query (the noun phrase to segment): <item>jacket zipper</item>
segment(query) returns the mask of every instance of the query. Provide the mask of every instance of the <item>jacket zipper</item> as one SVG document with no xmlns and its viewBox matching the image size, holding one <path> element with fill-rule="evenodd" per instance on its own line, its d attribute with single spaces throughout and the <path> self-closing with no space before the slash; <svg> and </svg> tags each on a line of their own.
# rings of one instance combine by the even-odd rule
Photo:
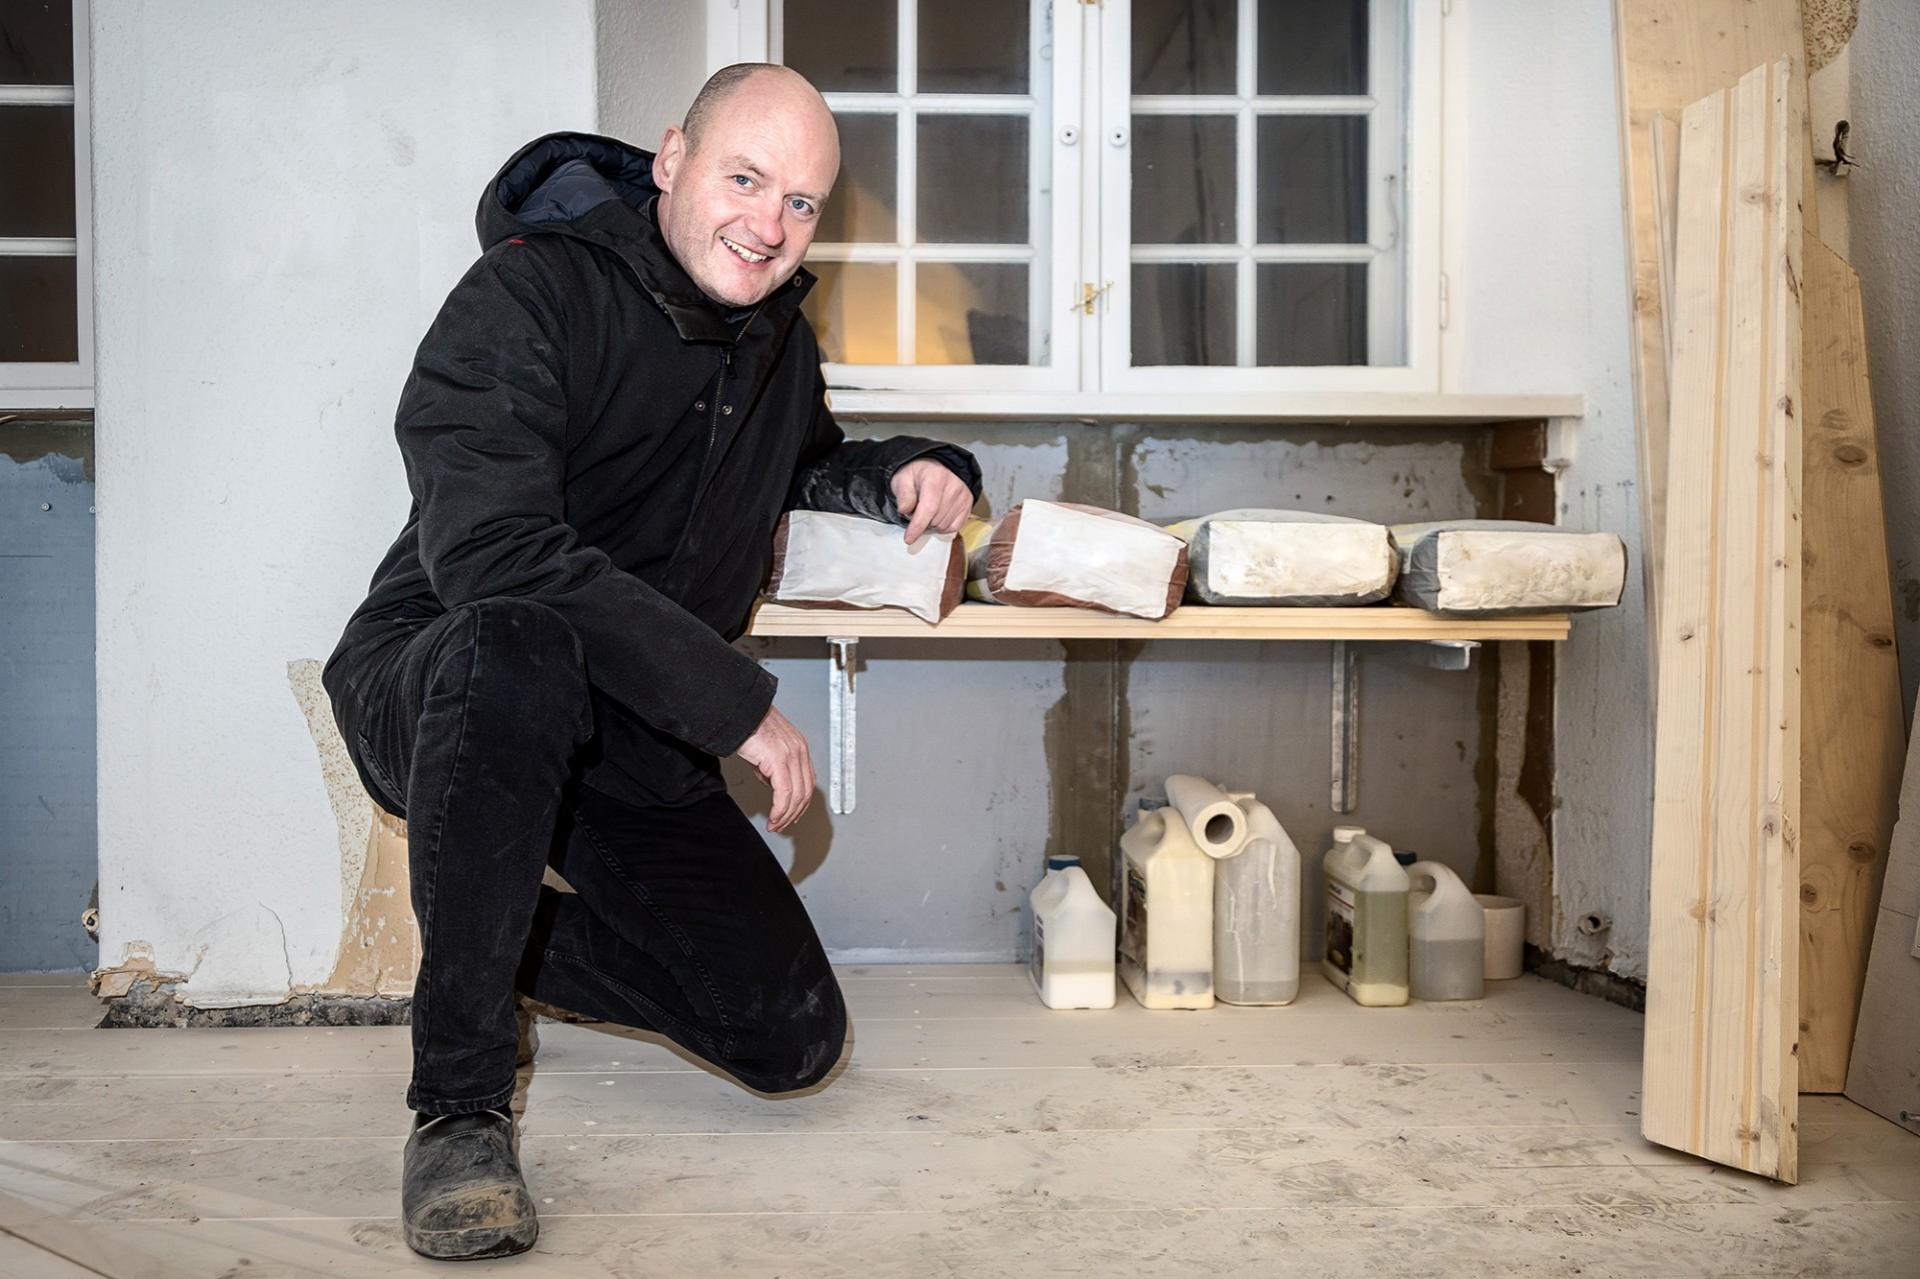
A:
<svg viewBox="0 0 1920 1279">
<path fill-rule="evenodd" d="M 722 414 L 725 385 L 731 364 L 731 345 L 722 347 L 722 366 L 715 386 L 713 410 L 710 416 L 709 440 L 706 463 L 712 464 L 714 450 L 717 444 L 717 432 L 719 419 Z M 738 341 L 757 318 L 765 304 L 764 299 L 742 324 L 734 340 Z M 711 477 L 703 464 L 702 474 Z"/>
<path fill-rule="evenodd" d="M 707 474 L 707 466 L 712 463 L 714 450 L 717 443 L 717 430 L 722 408 L 724 391 L 731 360 L 731 348 L 722 348 L 722 366 L 716 382 L 713 405 L 710 417 L 710 428 L 707 455 L 702 468 L 702 475 Z"/>
</svg>

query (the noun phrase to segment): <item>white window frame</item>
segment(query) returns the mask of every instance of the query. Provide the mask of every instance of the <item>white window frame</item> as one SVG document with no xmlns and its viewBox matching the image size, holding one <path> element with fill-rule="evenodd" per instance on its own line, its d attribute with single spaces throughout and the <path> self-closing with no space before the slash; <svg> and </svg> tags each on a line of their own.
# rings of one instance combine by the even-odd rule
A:
<svg viewBox="0 0 1920 1279">
<path fill-rule="evenodd" d="M 44 410 L 91 409 L 94 405 L 94 348 L 91 217 L 89 0 L 72 0 L 73 86 L 0 85 L 0 106 L 72 106 L 74 128 L 75 238 L 0 237 L 0 255 L 74 257 L 78 359 L 72 362 L 0 362 L 0 410 Z"/>
<path fill-rule="evenodd" d="M 1314 366 L 1131 366 L 1131 265 L 1163 255 L 1139 252 L 1131 243 L 1132 116 L 1130 0 L 1105 0 L 1100 17 L 1103 153 L 1100 206 L 1101 281 L 1113 302 L 1101 333 L 1101 391 L 1161 393 L 1205 388 L 1211 393 L 1380 391 L 1429 392 L 1439 390 L 1439 154 L 1440 12 L 1436 0 L 1407 0 L 1404 32 L 1406 81 L 1399 79 L 1400 41 L 1371 41 L 1370 97 L 1262 99 L 1240 94 L 1185 98 L 1149 98 L 1140 104 L 1148 113 L 1237 115 L 1237 244 L 1180 247 L 1168 260 L 1192 260 L 1211 256 L 1237 264 L 1237 358 L 1250 364 L 1255 347 L 1254 278 L 1257 263 L 1288 260 L 1325 261 L 1350 256 L 1340 251 L 1291 246 L 1254 247 L 1257 178 L 1254 174 L 1256 113 L 1347 114 L 1364 102 L 1376 118 L 1406 121 L 1404 225 L 1395 229 L 1390 203 L 1369 198 L 1368 240 L 1378 247 L 1397 233 L 1404 237 L 1404 271 L 1396 278 L 1384 270 L 1369 273 L 1369 346 L 1405 323 L 1404 362 L 1392 365 Z M 1253 88 L 1256 0 L 1239 0 L 1239 88 Z M 1377 194 L 1396 172 L 1374 129 L 1369 148 L 1369 192 Z M 1371 32 L 1400 31 L 1400 22 L 1382 23 L 1381 14 L 1403 0 L 1372 0 Z M 1373 255 L 1363 248 L 1349 255 L 1362 262 Z M 1432 111 L 1405 105 L 1433 102 Z"/>
<path fill-rule="evenodd" d="M 851 391 L 864 404 L 884 392 L 890 409 L 910 415 L 917 402 L 954 408 L 956 395 L 980 394 L 1004 415 L 1027 394 L 1036 408 L 1075 402 L 1113 407 L 1115 397 L 1180 395 L 1196 417 L 1205 417 L 1210 400 L 1244 414 L 1253 398 L 1275 394 L 1435 394 L 1441 389 L 1442 26 L 1447 0 L 1406 0 L 1405 83 L 1375 79 L 1374 110 L 1388 118 L 1403 109 L 1392 97 L 1404 93 L 1406 188 L 1400 233 L 1404 237 L 1403 310 L 1384 310 L 1385 297 L 1370 287 L 1369 324 L 1405 323 L 1403 363 L 1389 366 L 1129 366 L 1131 133 L 1130 0 L 1101 0 L 1096 4 L 1057 0 L 1052 4 L 1051 237 L 1054 287 L 1051 366 L 825 365 L 829 387 Z M 708 0 L 708 58 L 711 69 L 734 62 L 774 60 L 780 0 Z M 1251 290 L 1241 289 L 1238 331 L 1243 348 L 1251 348 Z M 1383 208 L 1370 201 L 1369 241 L 1377 242 L 1392 229 L 1379 225 Z M 904 6 L 900 35 L 903 53 L 912 51 L 911 6 Z M 1379 147 L 1370 147 L 1373 190 L 1384 178 Z M 1253 104 L 1234 98 L 1217 105 L 1251 115 Z M 1254 146 L 1250 128 L 1238 140 L 1243 163 Z M 1098 293 L 1091 318 L 1080 307 L 1088 288 Z M 1249 35 L 1240 46 L 1243 64 L 1255 48 Z M 1251 32 L 1245 17 L 1254 0 L 1242 0 L 1242 32 Z M 1288 256 L 1282 249 L 1261 251 L 1259 259 Z M 1251 217 L 1241 217 L 1242 234 L 1252 235 Z M 1252 191 L 1242 192 L 1243 215 L 1251 205 Z"/>
<path fill-rule="evenodd" d="M 854 245 L 811 254 L 809 261 L 896 263 L 896 347 L 905 359 L 915 349 L 916 273 L 918 263 L 1003 262 L 1013 255 L 1006 245 L 915 244 L 918 115 L 971 113 L 1031 115 L 1029 157 L 1029 258 L 1047 263 L 1043 288 L 1029 288 L 1029 335 L 1034 346 L 1045 336 L 1049 361 L 1022 365 L 826 363 L 829 385 L 849 389 L 894 389 L 919 392 L 980 391 L 1062 392 L 1080 387 L 1082 326 L 1051 301 L 1074 291 L 1082 268 L 1071 248 L 1079 238 L 1080 147 L 1077 128 L 1058 119 L 1058 103 L 1080 100 L 1082 5 L 1029 0 L 1031 29 L 1030 85 L 1050 84 L 1050 92 L 1026 95 L 918 94 L 916 4 L 901 4 L 897 35 L 901 83 L 897 94 L 824 94 L 835 113 L 888 112 L 897 118 L 896 245 Z M 764 16 L 762 51 L 757 58 L 743 51 L 737 60 L 780 60 L 782 0 L 746 1 L 738 12 L 756 6 Z M 1036 196 L 1043 190 L 1049 194 L 1044 215 Z"/>
</svg>

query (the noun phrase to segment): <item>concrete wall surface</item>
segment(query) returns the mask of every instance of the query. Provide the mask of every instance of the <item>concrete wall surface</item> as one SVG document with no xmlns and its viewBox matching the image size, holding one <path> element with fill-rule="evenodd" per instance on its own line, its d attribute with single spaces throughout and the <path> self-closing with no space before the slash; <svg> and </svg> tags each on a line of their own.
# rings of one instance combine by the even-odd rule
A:
<svg viewBox="0 0 1920 1279">
<path fill-rule="evenodd" d="M 1571 962 L 1645 980 L 1651 829 L 1651 738 L 1644 602 L 1637 568 L 1641 551 L 1625 248 L 1611 5 L 1605 0 L 1542 5 L 1524 0 L 1469 0 L 1455 9 L 1467 43 L 1466 128 L 1448 138 L 1448 164 L 1464 164 L 1468 196 L 1457 297 L 1460 390 L 1580 392 L 1586 397 L 1571 466 L 1560 476 L 1560 523 L 1575 529 L 1616 531 L 1626 539 L 1633 571 L 1621 607 L 1581 617 L 1558 652 L 1555 752 L 1554 868 L 1556 949 Z M 1592 913 L 1611 925 L 1589 936 L 1568 924 Z"/>
<path fill-rule="evenodd" d="M 80 923 L 96 881 L 93 622 L 94 492 L 90 425 L 84 422 L 34 422 L 0 420 L 0 887 L 0 971 L 49 971 L 92 968 L 97 950 Z"/>
<path fill-rule="evenodd" d="M 1860 0 L 1858 24 L 1849 47 L 1852 144 L 1862 164 L 1843 181 L 1850 206 L 1849 260 L 1860 274 L 1890 556 L 1893 563 L 1897 639 L 1909 725 L 1920 678 L 1920 286 L 1920 252 L 1916 252 L 1913 229 L 1916 208 L 1920 208 L 1920 96 L 1914 92 L 1915 67 L 1920 67 L 1920 7 L 1909 0 Z M 1815 138 L 1815 150 L 1825 154 L 1824 139 Z"/>
<path fill-rule="evenodd" d="M 527 5 L 488 0 L 260 5 L 238 0 L 176 0 L 93 5 L 99 501 L 98 556 L 99 828 L 104 965 L 146 957 L 159 972 L 187 974 L 186 996 L 203 1004 L 274 998 L 329 971 L 342 934 L 342 866 L 313 747 L 287 681 L 290 659 L 326 656 L 408 506 L 390 421 L 411 354 L 445 294 L 476 254 L 471 214 L 481 188 L 511 151 L 541 131 L 594 126 L 594 11 L 586 0 Z"/>
</svg>

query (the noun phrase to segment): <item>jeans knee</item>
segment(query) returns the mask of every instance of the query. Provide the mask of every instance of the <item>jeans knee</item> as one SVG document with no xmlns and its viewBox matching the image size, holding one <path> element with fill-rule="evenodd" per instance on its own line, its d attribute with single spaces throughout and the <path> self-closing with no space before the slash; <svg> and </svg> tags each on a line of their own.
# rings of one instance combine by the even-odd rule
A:
<svg viewBox="0 0 1920 1279">
<path fill-rule="evenodd" d="M 470 612 L 473 649 L 472 679 L 485 684 L 488 695 L 513 714 L 529 732 L 546 723 L 571 728 L 589 723 L 589 688 L 582 645 L 571 624 L 556 610 L 535 600 L 497 596 L 464 606 Z"/>
<path fill-rule="evenodd" d="M 824 1078 L 838 1061 L 844 1046 L 848 1022 L 843 996 L 830 969 L 802 991 L 791 998 L 780 1024 L 775 1028 L 756 1086 L 767 1092 L 785 1092 L 809 1087 Z"/>
</svg>

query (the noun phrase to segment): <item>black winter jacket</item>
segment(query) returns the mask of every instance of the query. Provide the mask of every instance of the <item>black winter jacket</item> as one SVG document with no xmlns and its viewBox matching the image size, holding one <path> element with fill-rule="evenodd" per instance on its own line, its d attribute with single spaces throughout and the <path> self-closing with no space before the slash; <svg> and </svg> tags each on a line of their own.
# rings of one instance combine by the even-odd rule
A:
<svg viewBox="0 0 1920 1279">
<path fill-rule="evenodd" d="M 396 432 L 413 498 L 411 513 L 325 668 L 336 701 L 396 643 L 458 604 L 496 596 L 531 597 L 556 609 L 579 635 L 595 697 L 597 747 L 586 780 L 633 802 L 676 802 L 720 787 L 715 757 L 731 754 L 756 728 L 772 701 L 775 678 L 729 643 L 741 633 L 769 565 L 773 529 L 783 510 L 797 505 L 901 522 L 888 481 L 905 462 L 932 454 L 979 491 L 979 468 L 963 449 L 918 438 L 847 442 L 826 407 L 817 340 L 799 307 L 814 278 L 803 269 L 756 307 L 730 313 L 703 295 L 669 252 L 655 220 L 650 154 L 609 138 L 561 133 L 538 139 L 513 156 L 482 195 L 476 220 L 484 253 L 453 290 L 421 344 L 398 407 Z"/>
</svg>

